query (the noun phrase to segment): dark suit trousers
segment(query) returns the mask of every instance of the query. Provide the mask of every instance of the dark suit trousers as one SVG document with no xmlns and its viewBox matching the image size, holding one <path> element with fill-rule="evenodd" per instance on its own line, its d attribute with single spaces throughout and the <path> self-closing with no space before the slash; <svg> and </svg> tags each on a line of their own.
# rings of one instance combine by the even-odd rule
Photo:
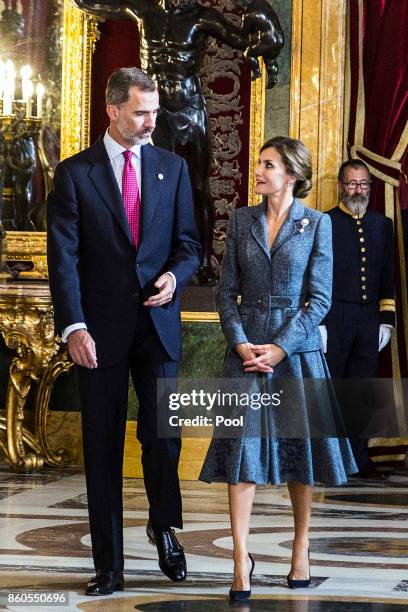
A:
<svg viewBox="0 0 408 612">
<path fill-rule="evenodd" d="M 145 486 L 149 503 L 149 517 L 153 524 L 182 527 L 181 499 L 178 475 L 178 465 L 181 446 L 180 438 L 165 439 L 157 436 L 157 378 L 176 379 L 178 371 L 178 363 L 171 360 L 162 346 L 145 307 L 139 305 L 136 331 L 129 351 L 117 364 L 111 367 L 93 369 L 78 368 L 82 413 L 84 459 L 87 487 L 90 526 L 95 569 L 123 570 L 123 526 L 122 471 L 127 409 L 129 369 L 139 401 L 137 436 L 142 445 L 142 459 Z M 171 391 L 174 381 L 168 381 Z"/>
<path fill-rule="evenodd" d="M 372 379 L 378 377 L 378 350 L 379 324 L 378 303 L 362 304 L 334 301 L 326 321 L 328 337 L 328 343 L 326 357 L 331 375 L 335 379 Z M 336 386 L 340 390 L 338 399 L 343 409 L 344 419 L 350 434 L 350 442 L 359 471 L 372 469 L 372 464 L 368 454 L 368 438 L 359 437 L 370 417 L 363 405 L 353 393 L 348 389 L 343 388 L 340 380 Z"/>
</svg>

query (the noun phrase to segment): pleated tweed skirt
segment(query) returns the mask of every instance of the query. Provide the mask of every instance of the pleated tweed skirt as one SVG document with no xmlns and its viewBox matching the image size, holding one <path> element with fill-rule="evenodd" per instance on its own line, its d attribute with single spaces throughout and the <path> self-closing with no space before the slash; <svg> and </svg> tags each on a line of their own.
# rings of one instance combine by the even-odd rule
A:
<svg viewBox="0 0 408 612">
<path fill-rule="evenodd" d="M 265 434 L 265 428 L 254 421 L 264 418 L 261 411 L 249 411 L 245 423 L 246 432 L 238 437 L 213 437 L 200 473 L 199 479 L 205 482 L 224 482 L 232 484 L 243 482 L 250 482 L 258 484 L 281 484 L 292 481 L 308 485 L 322 483 L 328 486 L 337 486 L 347 482 L 347 475 L 358 472 L 348 439 L 344 437 L 308 437 L 304 435 L 300 437 L 284 437 Z M 330 383 L 330 375 L 324 355 L 322 351 L 311 351 L 291 355 L 276 366 L 270 380 L 281 379 L 289 383 L 290 379 L 301 381 L 309 379 L 317 379 Z M 224 364 L 224 377 L 228 378 L 257 377 L 243 371 L 242 361 L 234 351 L 229 351 Z M 303 431 L 307 431 L 310 411 L 305 394 L 298 402 L 290 407 L 294 420 L 303 421 Z M 326 412 L 324 418 L 331 422 L 337 418 L 338 407 L 334 395 L 332 403 L 327 401 L 327 393 L 321 410 Z M 263 435 L 254 435 L 247 432 L 263 430 Z M 268 420 L 274 419 L 273 412 L 269 412 Z M 273 428 L 273 423 L 269 423 L 269 430 Z"/>
</svg>

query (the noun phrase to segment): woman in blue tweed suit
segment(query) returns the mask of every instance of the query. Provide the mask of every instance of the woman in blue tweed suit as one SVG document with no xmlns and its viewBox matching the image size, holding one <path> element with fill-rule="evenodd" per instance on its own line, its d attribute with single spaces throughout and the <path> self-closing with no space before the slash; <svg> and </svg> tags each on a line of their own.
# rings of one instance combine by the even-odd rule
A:
<svg viewBox="0 0 408 612">
<path fill-rule="evenodd" d="M 300 141 L 277 136 L 262 146 L 256 173 L 256 193 L 264 195 L 264 202 L 258 206 L 239 208 L 232 217 L 227 234 L 226 250 L 217 298 L 222 328 L 229 347 L 224 365 L 224 378 L 248 377 L 272 379 L 326 379 L 330 376 L 322 349 L 322 342 L 318 326 L 328 311 L 331 303 L 332 269 L 331 219 L 326 215 L 303 206 L 299 200 L 310 192 L 312 171 L 310 153 Z M 348 475 L 357 471 L 347 438 L 328 437 L 311 439 L 305 436 L 277 437 L 244 435 L 231 439 L 213 438 L 199 478 L 207 482 L 228 482 L 231 524 L 234 547 L 234 580 L 230 594 L 232 600 L 250 597 L 250 578 L 255 564 L 247 549 L 250 518 L 256 484 L 287 484 L 293 509 L 295 533 L 292 550 L 292 564 L 287 584 L 293 589 L 310 585 L 308 532 L 311 512 L 312 486 L 317 481 L 331 486 L 345 483 Z M 307 409 L 299 403 L 291 409 L 307 421 Z"/>
</svg>

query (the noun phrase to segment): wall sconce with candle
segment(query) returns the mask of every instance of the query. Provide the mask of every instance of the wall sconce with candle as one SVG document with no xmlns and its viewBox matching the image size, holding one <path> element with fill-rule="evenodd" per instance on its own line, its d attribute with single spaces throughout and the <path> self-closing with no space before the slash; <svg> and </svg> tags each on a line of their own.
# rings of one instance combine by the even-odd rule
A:
<svg viewBox="0 0 408 612">
<path fill-rule="evenodd" d="M 0 207 L 1 218 L 3 226 L 6 231 L 42 231 L 46 228 L 41 225 L 45 215 L 39 211 L 34 196 L 33 182 L 40 163 L 39 141 L 44 119 L 43 101 L 46 90 L 40 79 L 33 81 L 33 68 L 25 63 L 18 72 L 10 59 L 0 61 L 0 98 L 2 102 L 0 106 L 0 130 L 5 151 L 4 156 L 5 163 L 0 172 L 3 176 L 0 181 L 3 185 Z"/>
<path fill-rule="evenodd" d="M 17 76 L 13 61 L 9 59 L 5 61 L 0 58 L 0 101 L 2 101 L 0 108 L 0 116 L 10 116 L 14 114 L 13 105 L 20 102 L 25 103 L 25 117 L 32 117 L 33 101 L 33 95 L 35 90 L 35 116 L 38 118 L 43 118 L 43 101 L 46 90 L 39 77 L 35 87 L 32 79 L 33 71 L 31 66 L 26 64 L 21 67 L 19 76 Z M 16 91 L 21 92 L 21 98 L 16 100 Z"/>
<path fill-rule="evenodd" d="M 50 188 L 54 169 L 60 158 L 61 94 L 62 72 L 62 37 L 63 13 L 72 0 L 0 0 L 0 243 L 2 231 L 6 231 L 7 246 L 0 244 L 0 250 L 9 268 L 16 263 L 23 278 L 46 278 L 45 250 L 46 212 L 46 196 Z"/>
</svg>

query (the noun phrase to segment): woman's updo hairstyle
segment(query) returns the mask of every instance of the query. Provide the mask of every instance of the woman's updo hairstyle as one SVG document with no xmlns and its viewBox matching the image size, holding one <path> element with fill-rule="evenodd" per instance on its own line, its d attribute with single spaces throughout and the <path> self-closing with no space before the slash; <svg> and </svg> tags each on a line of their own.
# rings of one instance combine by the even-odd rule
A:
<svg viewBox="0 0 408 612">
<path fill-rule="evenodd" d="M 260 152 L 272 147 L 279 153 L 287 173 L 293 175 L 296 179 L 295 185 L 293 191 L 293 195 L 298 198 L 305 198 L 311 190 L 312 186 L 312 165 L 310 152 L 301 141 L 287 137 L 278 136 L 266 141 L 261 148 Z"/>
</svg>

